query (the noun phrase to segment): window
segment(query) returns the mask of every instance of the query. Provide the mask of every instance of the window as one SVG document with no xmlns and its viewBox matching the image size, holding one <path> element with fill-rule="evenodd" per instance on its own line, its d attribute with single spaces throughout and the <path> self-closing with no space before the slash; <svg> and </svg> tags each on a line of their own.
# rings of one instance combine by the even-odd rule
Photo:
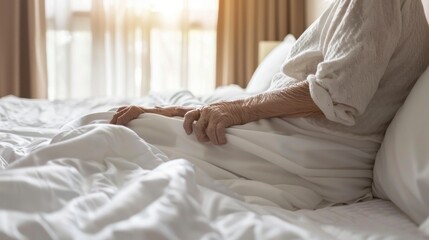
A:
<svg viewBox="0 0 429 240">
<path fill-rule="evenodd" d="M 217 0 L 46 0 L 46 12 L 48 28 L 47 39 L 48 53 L 49 99 L 103 96 L 140 97 L 149 91 L 170 92 L 186 88 L 199 95 L 206 94 L 215 88 L 215 59 L 217 10 L 218 4 Z"/>
</svg>

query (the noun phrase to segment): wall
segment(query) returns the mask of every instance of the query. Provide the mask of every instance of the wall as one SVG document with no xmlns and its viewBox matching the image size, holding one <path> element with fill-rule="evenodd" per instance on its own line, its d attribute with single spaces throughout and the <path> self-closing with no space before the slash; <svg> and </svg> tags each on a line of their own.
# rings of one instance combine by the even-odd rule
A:
<svg viewBox="0 0 429 240">
<path fill-rule="evenodd" d="M 329 5 L 331 1 L 329 0 L 306 0 L 306 25 L 307 27 L 317 19 Z"/>
<path fill-rule="evenodd" d="M 330 0 L 306 0 L 306 25 L 307 27 L 322 14 L 325 9 L 329 6 Z M 422 0 L 425 10 L 428 21 L 429 23 L 429 0 Z"/>
<path fill-rule="evenodd" d="M 424 5 L 426 16 L 426 17 L 429 23 L 429 0 L 422 0 L 423 5 Z"/>
</svg>

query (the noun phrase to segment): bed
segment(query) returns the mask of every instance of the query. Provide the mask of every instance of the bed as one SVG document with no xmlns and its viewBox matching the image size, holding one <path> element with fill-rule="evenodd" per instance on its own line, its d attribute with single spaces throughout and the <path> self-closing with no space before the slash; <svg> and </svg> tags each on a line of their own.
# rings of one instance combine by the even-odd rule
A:
<svg viewBox="0 0 429 240">
<path fill-rule="evenodd" d="M 429 138 L 428 128 L 424 126 L 429 119 L 429 114 L 425 108 L 425 93 L 429 87 L 429 69 L 423 75 L 389 129 L 376 162 L 374 192 L 377 197 L 346 205 L 326 207 L 316 210 L 303 210 L 291 211 L 279 207 L 243 201 L 243 196 L 231 191 L 224 183 L 214 180 L 185 159 L 167 159 L 163 152 L 142 140 L 130 130 L 106 127 L 106 122 L 93 119 L 108 119 L 118 106 L 133 104 L 146 106 L 179 105 L 198 105 L 244 97 L 265 90 L 269 84 L 264 77 L 274 73 L 295 40 L 289 35 L 284 42 L 276 45 L 273 51 L 264 58 L 251 80 L 247 89 L 234 86 L 219 88 L 211 96 L 195 97 L 189 92 L 183 91 L 170 95 L 153 94 L 137 99 L 122 99 L 100 98 L 77 100 L 33 100 L 7 96 L 0 99 L 0 239 L 429 239 L 427 199 L 424 194 L 427 189 L 428 154 L 424 149 Z M 420 141 L 407 153 L 406 142 Z M 415 157 L 418 164 L 413 165 L 412 157 L 402 164 L 403 155 Z M 422 128 L 403 128 L 409 122 Z M 397 134 L 403 139 L 399 142 Z M 407 174 L 401 176 L 400 170 Z M 76 124 L 85 126 L 76 128 Z"/>
<path fill-rule="evenodd" d="M 101 171 L 92 172 L 84 179 L 73 179 L 73 175 L 54 166 L 73 166 L 74 171 L 95 171 L 79 162 L 83 159 L 61 159 L 51 156 L 57 160 L 37 159 L 27 159 L 24 163 L 20 159 L 48 146 L 52 140 L 71 119 L 90 113 L 101 111 L 125 104 L 137 104 L 154 105 L 161 97 L 149 97 L 131 100 L 94 99 L 67 101 L 30 100 L 10 96 L 0 99 L 0 112 L 2 117 L 0 139 L 1 167 L 5 169 L 16 161 L 21 161 L 21 166 L 12 170 L 4 170 L 0 176 L 2 197 L 0 235 L 2 239 L 63 239 L 67 238 L 80 239 L 90 238 L 147 239 L 356 239 L 374 238 L 379 239 L 424 239 L 425 237 L 413 222 L 390 201 L 376 199 L 351 205 L 326 208 L 313 211 L 309 210 L 289 211 L 278 208 L 248 204 L 226 194 L 216 186 L 205 185 L 195 178 L 187 163 L 179 160 L 164 163 L 159 166 L 145 179 L 135 180 L 141 184 L 124 184 L 126 178 L 134 179 L 135 172 L 129 166 L 115 165 Z M 96 196 L 88 193 L 97 190 L 109 196 L 110 202 L 103 202 L 103 196 Z M 36 173 L 41 174 L 45 171 L 51 171 L 52 175 L 40 182 Z M 18 178 L 11 178 L 7 171 L 19 171 L 23 174 Z M 156 188 L 156 192 L 150 191 L 153 196 L 145 197 L 144 192 L 146 188 Z M 185 182 L 186 187 L 175 186 L 174 182 Z M 87 189 L 82 190 L 72 184 L 83 184 Z M 175 174 L 171 169 L 179 169 Z M 111 179 L 110 174 L 118 174 Z"/>
</svg>

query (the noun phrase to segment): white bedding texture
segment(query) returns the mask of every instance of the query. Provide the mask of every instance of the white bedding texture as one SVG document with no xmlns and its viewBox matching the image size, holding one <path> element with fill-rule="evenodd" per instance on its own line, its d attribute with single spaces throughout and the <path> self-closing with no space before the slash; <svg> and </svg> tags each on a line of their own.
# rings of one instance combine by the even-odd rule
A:
<svg viewBox="0 0 429 240">
<path fill-rule="evenodd" d="M 319 209 L 290 211 L 278 206 L 274 197 L 261 195 L 253 199 L 235 190 L 241 183 L 239 178 L 228 182 L 214 180 L 210 167 L 205 167 L 203 159 L 197 159 L 200 164 L 194 164 L 196 159 L 176 158 L 168 157 L 169 147 L 159 148 L 156 143 L 157 139 L 169 140 L 166 136 L 156 137 L 156 129 L 139 128 L 139 121 L 146 121 L 155 126 L 169 120 L 161 116 L 148 116 L 127 127 L 106 124 L 115 108 L 122 105 L 135 104 L 148 106 L 161 105 L 195 105 L 247 96 L 246 91 L 236 86 L 218 89 L 213 95 L 202 98 L 195 98 L 188 92 L 180 92 L 170 96 L 150 95 L 140 99 L 93 99 L 66 101 L 29 100 L 10 96 L 0 98 L 0 239 L 313 239 L 427 239 L 420 227 L 389 200 L 374 199 L 342 206 L 332 206 Z M 145 132 L 153 135 L 151 143 L 140 136 Z M 219 171 L 215 174 L 226 175 L 229 171 Z M 311 199 L 297 199 L 303 202 L 311 202 Z M 193 142 L 182 141 L 183 147 Z M 233 158 L 225 160 L 234 162 Z M 178 127 L 176 131 L 184 131 Z"/>
</svg>

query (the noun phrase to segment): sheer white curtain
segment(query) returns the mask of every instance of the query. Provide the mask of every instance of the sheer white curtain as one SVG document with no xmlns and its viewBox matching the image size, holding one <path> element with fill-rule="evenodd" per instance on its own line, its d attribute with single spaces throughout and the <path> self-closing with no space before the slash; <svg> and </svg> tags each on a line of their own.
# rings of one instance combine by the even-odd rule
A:
<svg viewBox="0 0 429 240">
<path fill-rule="evenodd" d="M 138 97 L 152 91 L 175 91 L 181 89 L 188 89 L 197 94 L 204 94 L 213 90 L 215 85 L 216 26 L 217 16 L 218 0 L 46 0 L 48 64 L 48 93 L 50 99 L 65 98 L 77 98 L 103 96 Z"/>
</svg>

